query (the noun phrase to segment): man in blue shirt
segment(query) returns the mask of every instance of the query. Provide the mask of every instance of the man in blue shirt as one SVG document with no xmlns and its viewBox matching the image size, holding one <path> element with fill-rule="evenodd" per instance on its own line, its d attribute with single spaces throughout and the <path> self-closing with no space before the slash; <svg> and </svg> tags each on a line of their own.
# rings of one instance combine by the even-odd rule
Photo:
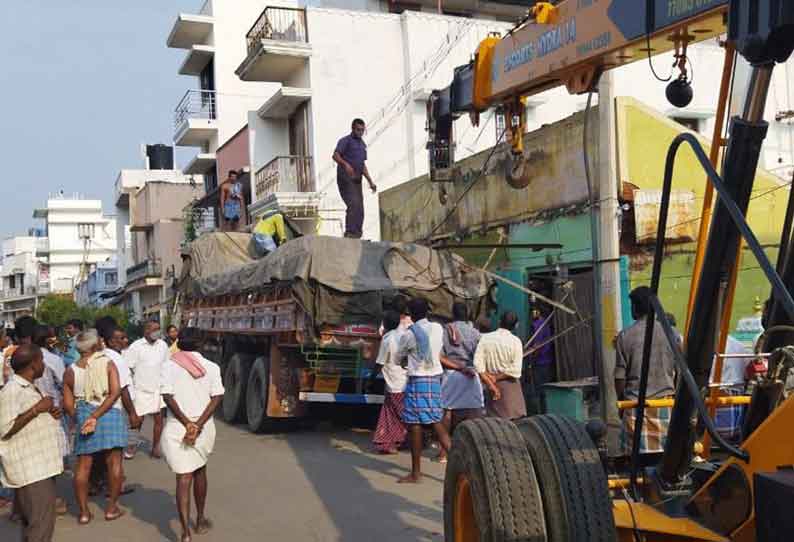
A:
<svg viewBox="0 0 794 542">
<path fill-rule="evenodd" d="M 67 350 L 63 357 L 65 367 L 68 367 L 80 359 L 80 355 L 76 347 L 76 336 L 83 331 L 84 326 L 82 321 L 78 319 L 72 319 L 67 322 L 64 328 L 68 339 L 68 345 Z"/>
<path fill-rule="evenodd" d="M 359 118 L 353 120 L 350 134 L 340 139 L 333 155 L 333 160 L 338 164 L 337 171 L 337 182 L 340 194 L 347 208 L 345 224 L 345 237 L 360 239 L 362 235 L 364 214 L 362 184 L 362 176 L 367 179 L 370 188 L 374 194 L 377 188 L 371 178 L 366 166 L 367 154 L 367 147 L 362 138 L 365 131 L 365 122 Z"/>
</svg>

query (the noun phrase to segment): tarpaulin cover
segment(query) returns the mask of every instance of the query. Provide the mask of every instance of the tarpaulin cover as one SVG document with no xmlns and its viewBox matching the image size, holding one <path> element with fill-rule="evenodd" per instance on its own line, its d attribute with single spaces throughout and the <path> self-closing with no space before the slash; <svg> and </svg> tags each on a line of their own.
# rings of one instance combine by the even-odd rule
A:
<svg viewBox="0 0 794 542">
<path fill-rule="evenodd" d="M 447 251 L 437 251 L 421 245 L 386 242 L 374 242 L 326 236 L 307 236 L 289 241 L 261 260 L 245 262 L 250 236 L 238 234 L 231 238 L 221 234 L 210 234 L 193 243 L 190 251 L 193 262 L 185 286 L 187 296 L 213 296 L 253 292 L 277 283 L 290 284 L 295 295 L 312 317 L 315 324 L 334 324 L 378 321 L 381 317 L 383 300 L 399 292 L 408 295 L 419 295 L 429 300 L 434 314 L 449 318 L 452 303 L 457 300 L 468 302 L 474 316 L 483 311 L 491 281 L 482 273 L 464 266 L 461 258 Z M 232 254 L 236 263 L 212 261 Z"/>
</svg>

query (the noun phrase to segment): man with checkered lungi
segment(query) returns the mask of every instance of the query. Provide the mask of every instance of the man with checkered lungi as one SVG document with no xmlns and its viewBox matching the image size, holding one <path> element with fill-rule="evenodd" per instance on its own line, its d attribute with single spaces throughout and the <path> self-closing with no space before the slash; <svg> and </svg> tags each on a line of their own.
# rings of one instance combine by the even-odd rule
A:
<svg viewBox="0 0 794 542">
<path fill-rule="evenodd" d="M 424 299 L 416 298 L 409 303 L 410 316 L 414 322 L 400 338 L 398 349 L 398 357 L 407 369 L 408 379 L 404 393 L 404 406 L 401 417 L 408 428 L 410 437 L 412 464 L 411 474 L 399 479 L 399 483 L 416 483 L 421 481 L 421 455 L 423 444 L 423 427 L 432 427 L 442 448 L 447 452 L 451 445 L 449 434 L 442 423 L 443 413 L 441 398 L 441 377 L 443 370 L 440 358 L 443 345 L 443 329 L 440 324 L 428 321 L 428 303 Z"/>
<path fill-rule="evenodd" d="M 616 339 L 616 353 L 615 384 L 618 400 L 637 400 L 639 395 L 640 377 L 647 317 L 651 310 L 650 299 L 652 292 L 647 286 L 640 286 L 630 293 L 632 313 L 635 323 L 619 333 Z M 675 391 L 674 375 L 675 377 L 673 352 L 666 338 L 661 324 L 656 319 L 654 326 L 650 359 L 646 399 L 660 399 L 673 396 Z M 646 406 L 640 444 L 640 453 L 663 453 L 671 411 L 669 407 L 653 408 Z M 634 408 L 622 412 L 621 450 L 626 456 L 631 453 L 636 416 Z"/>
</svg>

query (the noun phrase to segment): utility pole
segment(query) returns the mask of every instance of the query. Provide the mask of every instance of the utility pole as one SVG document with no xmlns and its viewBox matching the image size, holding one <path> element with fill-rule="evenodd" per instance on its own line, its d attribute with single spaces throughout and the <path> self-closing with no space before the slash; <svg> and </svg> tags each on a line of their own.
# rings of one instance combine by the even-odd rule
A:
<svg viewBox="0 0 794 542">
<path fill-rule="evenodd" d="M 608 447 L 610 452 L 617 452 L 620 422 L 614 385 L 614 377 L 616 354 L 612 341 L 622 327 L 619 232 L 619 214 L 616 133 L 616 115 L 613 72 L 607 71 L 601 75 L 598 91 L 599 134 L 598 201 L 598 237 L 600 261 L 595 263 L 600 277 L 599 298 L 595 300 L 601 311 L 600 348 L 601 406 L 602 414 L 608 425 Z"/>
</svg>

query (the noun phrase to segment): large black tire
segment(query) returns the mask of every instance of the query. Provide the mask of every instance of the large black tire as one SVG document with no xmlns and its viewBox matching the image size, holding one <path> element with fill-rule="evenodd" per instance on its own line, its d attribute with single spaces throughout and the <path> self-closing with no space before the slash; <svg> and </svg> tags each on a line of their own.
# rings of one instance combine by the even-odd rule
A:
<svg viewBox="0 0 794 542">
<path fill-rule="evenodd" d="M 249 376 L 250 369 L 253 363 L 254 356 L 250 354 L 236 353 L 230 357 L 224 376 L 224 383 L 225 391 L 223 401 L 223 419 L 229 423 L 234 423 L 245 419 L 246 399 L 246 392 Z"/>
<path fill-rule="evenodd" d="M 570 418 L 554 415 L 539 415 L 519 421 L 517 425 L 523 436 L 534 466 L 542 496 L 549 542 L 615 542 L 617 537 L 607 479 L 598 451 L 586 431 L 584 425 Z"/>
<path fill-rule="evenodd" d="M 277 420 L 267 416 L 267 404 L 269 397 L 270 369 L 270 363 L 268 358 L 264 357 L 258 357 L 254 362 L 250 371 L 246 394 L 246 414 L 249 430 L 256 433 L 264 432 L 273 430 L 276 424 Z"/>
<path fill-rule="evenodd" d="M 530 457 L 521 434 L 512 422 L 494 417 L 465 421 L 457 427 L 449 455 L 444 484 L 444 522 L 446 542 L 516 542 L 521 541 L 546 542 L 546 533 L 542 500 Z"/>
</svg>

